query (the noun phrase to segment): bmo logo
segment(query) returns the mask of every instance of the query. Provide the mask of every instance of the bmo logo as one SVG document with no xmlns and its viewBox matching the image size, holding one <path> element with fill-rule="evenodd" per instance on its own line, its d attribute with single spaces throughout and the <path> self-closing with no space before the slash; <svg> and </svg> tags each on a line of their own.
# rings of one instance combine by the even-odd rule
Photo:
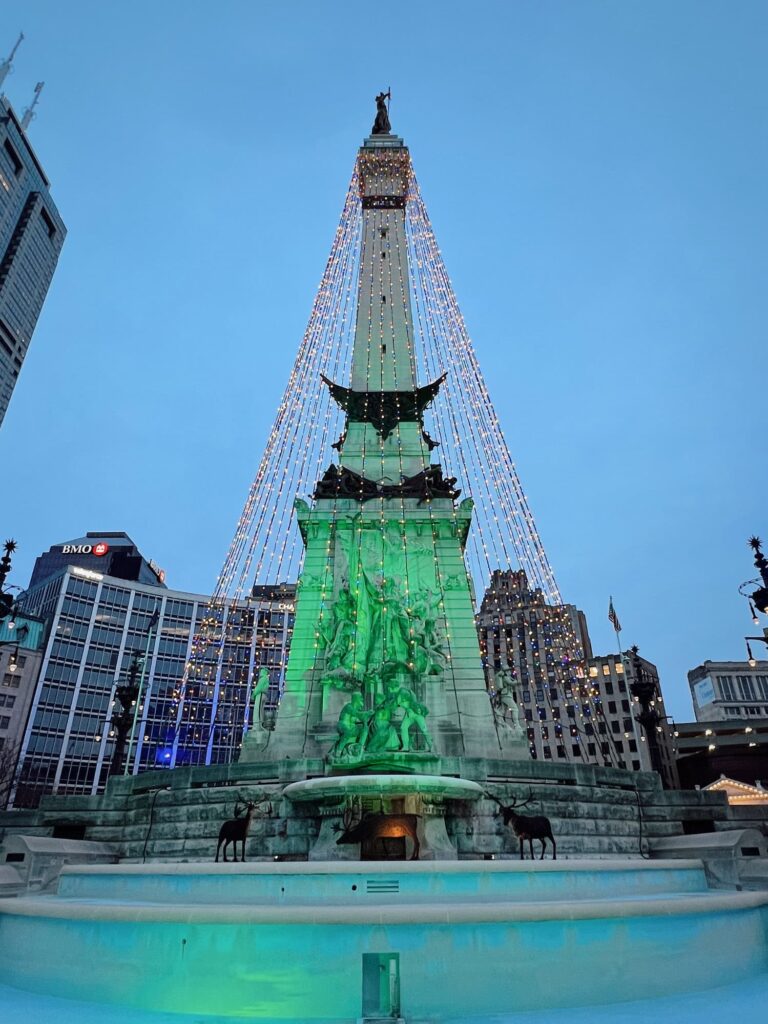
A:
<svg viewBox="0 0 768 1024">
<path fill-rule="evenodd" d="M 109 552 L 109 547 L 105 542 L 100 542 L 94 545 L 87 544 L 81 545 L 67 544 L 63 545 L 61 550 L 63 554 L 92 554 L 100 558 Z"/>
</svg>

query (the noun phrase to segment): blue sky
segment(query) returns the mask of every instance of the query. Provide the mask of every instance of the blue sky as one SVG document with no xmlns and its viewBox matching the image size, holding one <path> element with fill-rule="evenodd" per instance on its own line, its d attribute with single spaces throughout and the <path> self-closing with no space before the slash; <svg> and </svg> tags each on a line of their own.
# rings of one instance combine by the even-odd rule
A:
<svg viewBox="0 0 768 1024">
<path fill-rule="evenodd" d="M 586 611 L 597 653 L 614 650 L 606 611 L 610 593 L 624 626 L 623 639 L 659 665 L 668 706 L 678 719 L 692 718 L 685 671 L 705 659 L 742 658 L 744 633 L 754 631 L 736 587 L 753 574 L 746 537 L 768 533 L 764 444 L 768 181 L 768 7 L 762 3 L 583 0 L 409 4 L 368 8 L 355 3 L 270 5 L 243 0 L 110 3 L 24 0 L 2 3 L 0 53 L 8 53 L 20 28 L 27 34 L 5 89 L 18 111 L 27 106 L 36 80 L 47 82 L 30 135 L 70 234 L 0 437 L 5 486 L 0 531 L 19 540 L 13 582 L 24 584 L 39 551 L 89 530 L 124 530 L 167 571 L 170 586 L 207 592 L 212 588 L 259 458 L 325 263 L 357 148 L 373 121 L 375 92 L 391 84 L 393 128 L 406 138 L 452 279 L 561 591 Z"/>
</svg>

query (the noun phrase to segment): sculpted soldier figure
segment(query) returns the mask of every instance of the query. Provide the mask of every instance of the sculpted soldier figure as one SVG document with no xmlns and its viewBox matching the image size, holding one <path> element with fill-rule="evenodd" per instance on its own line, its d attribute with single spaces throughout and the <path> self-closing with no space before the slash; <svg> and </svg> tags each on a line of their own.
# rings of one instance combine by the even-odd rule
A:
<svg viewBox="0 0 768 1024">
<path fill-rule="evenodd" d="M 497 725 L 512 734 L 513 738 L 518 739 L 522 738 L 523 734 L 519 710 L 514 694 L 513 683 L 510 673 L 506 670 L 500 670 L 494 675 L 495 692 L 492 698 L 492 704 Z"/>
<path fill-rule="evenodd" d="M 365 710 L 362 694 L 358 691 L 353 693 L 349 702 L 342 708 L 337 725 L 338 737 L 330 753 L 332 757 L 341 758 L 353 744 L 359 747 L 361 753 L 365 744 L 371 712 Z"/>
</svg>

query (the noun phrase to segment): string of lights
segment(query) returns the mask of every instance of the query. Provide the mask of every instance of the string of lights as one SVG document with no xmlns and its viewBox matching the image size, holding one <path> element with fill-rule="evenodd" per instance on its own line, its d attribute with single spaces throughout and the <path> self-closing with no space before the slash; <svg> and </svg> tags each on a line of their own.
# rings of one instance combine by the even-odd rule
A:
<svg viewBox="0 0 768 1024">
<path fill-rule="evenodd" d="M 314 523 L 313 491 L 331 459 L 330 442 L 345 429 L 345 418 L 322 379 L 349 382 L 356 336 L 366 332 L 365 393 L 380 391 L 386 374 L 394 376 L 395 403 L 406 390 L 448 374 L 424 422 L 441 446 L 434 459 L 458 477 L 458 485 L 475 506 L 464 558 L 475 596 L 482 594 L 494 570 L 520 567 L 546 598 L 551 633 L 565 654 L 555 670 L 543 663 L 531 630 L 528 640 L 548 697 L 549 676 L 559 685 L 564 678 L 577 690 L 583 685 L 574 672 L 581 656 L 568 619 L 559 611 L 560 595 L 455 296 L 417 182 L 407 161 L 408 191 L 402 233 L 402 213 L 363 208 L 360 189 L 363 175 L 376 173 L 375 159 L 368 154 L 359 156 L 310 317 L 206 615 L 194 637 L 190 658 L 171 710 L 178 732 L 209 728 L 208 753 L 215 728 L 226 728 L 229 744 L 247 720 L 248 688 L 262 661 L 255 647 L 255 610 L 249 601 L 254 585 L 269 586 L 299 579 L 305 553 L 293 509 L 296 498 L 309 501 L 308 524 Z M 397 404 L 396 425 L 388 442 L 369 446 L 369 430 L 360 431 L 360 509 L 354 528 L 356 554 L 350 549 L 358 589 L 362 583 L 364 542 L 370 519 L 362 493 L 362 479 L 383 480 L 395 454 L 401 480 L 407 477 L 412 439 L 405 444 Z M 378 503 L 379 569 L 383 578 L 388 527 L 397 508 L 402 553 L 408 567 L 410 557 L 405 497 Z M 333 540 L 340 501 L 334 501 L 320 590 L 321 628 L 337 584 L 333 577 Z M 399 381 L 397 359 L 386 358 L 387 345 L 402 329 L 394 310 L 404 310 L 408 358 L 413 369 L 407 382 Z M 443 612 L 445 584 L 438 554 L 439 524 L 428 501 L 429 533 Z M 363 238 L 378 232 L 381 245 L 364 253 Z M 324 638 L 315 635 L 315 658 L 319 657 Z M 406 601 L 411 603 L 410 573 L 406 571 Z M 233 699 L 240 703 L 240 719 L 231 709 Z M 458 529 L 457 509 L 453 507 L 453 528 Z M 446 635 L 449 663 L 451 637 Z M 364 232 L 365 217 L 372 232 Z"/>
</svg>

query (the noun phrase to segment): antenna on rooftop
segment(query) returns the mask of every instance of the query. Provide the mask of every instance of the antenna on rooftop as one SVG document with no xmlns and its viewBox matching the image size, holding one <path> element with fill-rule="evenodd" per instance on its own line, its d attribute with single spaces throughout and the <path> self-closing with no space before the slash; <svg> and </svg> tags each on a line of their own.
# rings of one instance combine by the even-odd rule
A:
<svg viewBox="0 0 768 1024">
<path fill-rule="evenodd" d="M 31 122 L 36 116 L 35 108 L 39 100 L 40 95 L 44 86 L 45 82 L 38 82 L 35 87 L 33 100 L 29 107 L 24 112 L 21 121 L 21 125 L 22 129 L 26 130 Z"/>
<path fill-rule="evenodd" d="M 12 69 L 12 63 L 18 48 L 24 38 L 23 32 L 20 32 L 19 37 L 14 46 L 9 56 L 0 63 L 0 87 L 2 87 L 5 79 Z"/>
</svg>

